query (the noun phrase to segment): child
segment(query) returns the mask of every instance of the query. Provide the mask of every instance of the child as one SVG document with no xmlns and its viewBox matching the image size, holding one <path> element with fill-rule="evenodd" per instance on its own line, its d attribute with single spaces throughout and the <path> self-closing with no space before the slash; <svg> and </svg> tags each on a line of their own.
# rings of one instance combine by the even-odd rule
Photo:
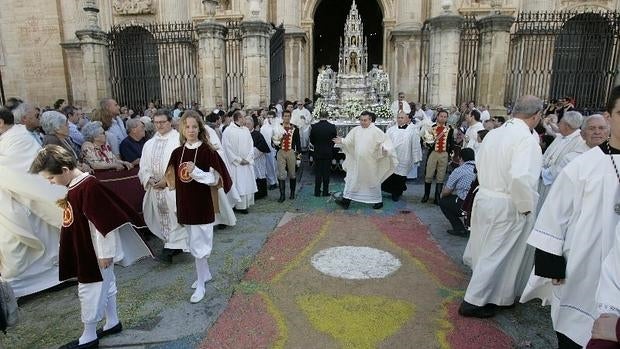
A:
<svg viewBox="0 0 620 349">
<path fill-rule="evenodd" d="M 205 283 L 211 279 L 207 258 L 211 254 L 213 238 L 213 223 L 218 210 L 217 189 L 222 186 L 227 193 L 232 188 L 232 181 L 223 161 L 208 140 L 207 132 L 201 119 L 198 114 L 186 112 L 181 116 L 179 129 L 181 146 L 172 152 L 166 173 L 166 180 L 169 187 L 176 190 L 177 218 L 179 223 L 185 225 L 188 236 L 190 253 L 195 257 L 197 280 L 192 286 L 195 290 L 190 299 L 191 304 L 199 302 L 205 297 Z"/>
<path fill-rule="evenodd" d="M 99 183 L 95 177 L 78 169 L 75 158 L 65 149 L 56 145 L 48 145 L 39 151 L 30 168 L 30 172 L 41 175 L 52 183 L 68 187 L 67 198 L 58 202 L 64 211 L 60 238 L 59 257 L 59 276 L 60 282 L 77 276 L 82 321 L 85 327 L 80 338 L 68 343 L 60 348 L 98 348 L 99 338 L 120 332 L 123 326 L 118 318 L 116 306 L 116 295 L 117 291 L 114 272 L 114 262 L 122 261 L 125 266 L 145 256 L 153 256 L 134 228 L 144 226 L 143 221 L 132 208 L 108 189 Z M 105 313 L 106 322 L 102 330 L 95 329 Z"/>
</svg>

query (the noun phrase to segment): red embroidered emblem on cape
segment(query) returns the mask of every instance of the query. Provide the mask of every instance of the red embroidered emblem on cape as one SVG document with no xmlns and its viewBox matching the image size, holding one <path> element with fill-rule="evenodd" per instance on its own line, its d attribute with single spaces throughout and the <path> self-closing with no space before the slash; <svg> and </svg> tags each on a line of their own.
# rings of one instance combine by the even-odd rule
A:
<svg viewBox="0 0 620 349">
<path fill-rule="evenodd" d="M 73 210 L 71 205 L 67 200 L 67 204 L 63 212 L 63 219 L 62 226 L 65 227 L 70 227 L 74 220 Z"/>
<path fill-rule="evenodd" d="M 181 163 L 178 169 L 178 176 L 181 181 L 185 183 L 188 183 L 192 181 L 192 179 L 190 175 L 190 171 L 188 169 L 188 162 L 184 162 L 182 163 Z"/>
</svg>

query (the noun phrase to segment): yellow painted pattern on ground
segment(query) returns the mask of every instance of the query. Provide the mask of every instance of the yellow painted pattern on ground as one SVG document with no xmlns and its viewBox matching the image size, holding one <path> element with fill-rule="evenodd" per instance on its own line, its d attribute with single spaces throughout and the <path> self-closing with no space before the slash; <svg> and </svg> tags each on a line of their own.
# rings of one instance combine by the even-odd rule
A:
<svg viewBox="0 0 620 349">
<path fill-rule="evenodd" d="M 412 255 L 405 249 L 399 246 L 390 239 L 384 234 L 382 235 L 385 241 L 393 248 L 409 258 L 413 263 L 434 280 L 438 288 L 445 290 L 450 294 L 442 303 L 442 309 L 439 316 L 435 320 L 438 325 L 439 329 L 435 332 L 435 336 L 437 339 L 441 349 L 451 349 L 448 339 L 449 332 L 453 330 L 453 326 L 448 317 L 448 311 L 447 306 L 452 300 L 463 296 L 464 292 L 460 290 L 445 288 L 439 279 L 432 272 L 431 273 L 421 260 Z"/>
<path fill-rule="evenodd" d="M 269 296 L 263 291 L 259 291 L 258 293 L 262 298 L 266 305 L 267 309 L 269 313 L 276 322 L 278 330 L 278 338 L 274 343 L 271 348 L 274 349 L 283 349 L 288 339 L 288 329 L 286 325 L 284 317 L 281 313 L 277 308 Z"/>
<path fill-rule="evenodd" d="M 376 348 L 377 344 L 397 332 L 414 314 L 414 305 L 404 301 L 375 296 L 364 296 L 346 295 L 337 297 L 319 294 L 298 297 L 297 303 L 307 316 L 314 328 L 330 335 L 344 348 L 357 349 L 367 349 Z"/>
<path fill-rule="evenodd" d="M 326 235 L 331 224 L 331 219 L 327 219 L 322 225 L 318 234 L 316 238 L 311 242 L 290 262 L 283 268 L 283 270 L 274 276 L 270 283 L 276 283 L 286 274 L 297 266 L 314 248 L 318 242 L 320 240 Z"/>
</svg>

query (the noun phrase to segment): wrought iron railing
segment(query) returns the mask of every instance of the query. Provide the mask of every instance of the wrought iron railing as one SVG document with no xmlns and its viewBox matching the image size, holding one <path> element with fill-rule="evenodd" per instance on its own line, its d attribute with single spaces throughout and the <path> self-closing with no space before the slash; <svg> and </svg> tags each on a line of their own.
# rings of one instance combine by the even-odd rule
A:
<svg viewBox="0 0 620 349">
<path fill-rule="evenodd" d="M 177 101 L 182 101 L 188 106 L 200 100 L 200 87 L 198 71 L 198 45 L 192 22 L 180 23 L 150 24 L 139 25 L 127 24 L 112 27 L 108 36 L 109 42 L 110 76 L 113 97 L 117 99 L 119 103 L 138 110 L 145 109 L 150 101 L 163 106 L 172 106 Z"/>
<path fill-rule="evenodd" d="M 244 87 L 243 54 L 243 44 L 241 27 L 239 22 L 231 21 L 227 23 L 227 30 L 225 38 L 226 83 L 226 103 L 229 104 L 236 96 L 240 102 L 244 102 L 244 97 L 243 93 Z"/>
<path fill-rule="evenodd" d="M 615 85 L 618 72 L 618 47 L 620 15 L 618 12 L 521 12 L 512 27 L 506 86 L 505 104 L 513 103 L 520 95 L 532 94 L 545 99 L 554 99 L 564 97 L 571 97 L 575 99 L 577 109 L 587 112 L 597 111 L 603 109 L 610 90 Z"/>
<path fill-rule="evenodd" d="M 480 37 L 480 31 L 478 23 L 474 16 L 466 16 L 462 24 L 461 29 L 459 49 L 459 58 L 457 80 L 457 91 L 456 101 L 457 105 L 463 102 L 467 102 L 476 99 L 478 84 L 477 86 L 478 68 Z"/>
</svg>

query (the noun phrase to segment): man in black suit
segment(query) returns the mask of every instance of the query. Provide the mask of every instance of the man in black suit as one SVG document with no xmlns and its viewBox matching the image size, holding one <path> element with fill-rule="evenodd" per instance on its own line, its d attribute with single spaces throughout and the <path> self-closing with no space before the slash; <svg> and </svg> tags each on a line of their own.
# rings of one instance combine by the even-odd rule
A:
<svg viewBox="0 0 620 349">
<path fill-rule="evenodd" d="M 321 196 L 321 182 L 323 186 L 322 196 L 329 196 L 329 185 L 331 164 L 334 154 L 334 144 L 332 139 L 337 137 L 337 131 L 335 125 L 327 121 L 328 115 L 327 111 L 321 111 L 319 114 L 320 121 L 312 125 L 309 138 L 314 147 L 314 155 L 313 155 L 315 170 L 315 185 L 314 196 Z"/>
</svg>

